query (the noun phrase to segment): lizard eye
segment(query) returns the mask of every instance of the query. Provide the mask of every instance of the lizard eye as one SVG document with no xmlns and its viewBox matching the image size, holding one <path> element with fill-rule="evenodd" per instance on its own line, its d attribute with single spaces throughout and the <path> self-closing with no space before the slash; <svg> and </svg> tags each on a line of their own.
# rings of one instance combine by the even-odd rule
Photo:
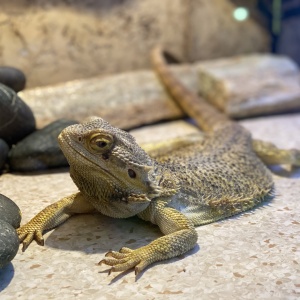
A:
<svg viewBox="0 0 300 300">
<path fill-rule="evenodd" d="M 106 151 L 111 147 L 113 140 L 108 136 L 104 136 L 97 134 L 93 136 L 92 136 L 90 140 L 90 146 L 93 150 L 102 152 Z"/>
<path fill-rule="evenodd" d="M 105 148 L 107 146 L 107 142 L 102 140 L 98 140 L 100 141 L 96 141 L 95 143 L 97 146 L 97 147 L 101 148 Z"/>
</svg>

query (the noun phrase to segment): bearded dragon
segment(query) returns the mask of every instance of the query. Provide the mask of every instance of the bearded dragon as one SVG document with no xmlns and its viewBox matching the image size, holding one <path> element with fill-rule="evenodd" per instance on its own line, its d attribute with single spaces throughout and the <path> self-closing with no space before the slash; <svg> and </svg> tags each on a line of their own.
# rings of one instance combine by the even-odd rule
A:
<svg viewBox="0 0 300 300">
<path fill-rule="evenodd" d="M 161 152 L 155 149 L 156 157 L 151 156 L 151 148 L 147 154 L 129 133 L 114 127 L 100 117 L 93 117 L 84 123 L 70 126 L 63 130 L 59 136 L 60 146 L 70 165 L 70 174 L 79 191 L 48 206 L 26 224 L 18 229 L 19 238 L 23 245 L 23 252 L 34 239 L 40 245 L 44 244 L 43 233 L 58 226 L 74 214 L 96 212 L 115 218 L 126 218 L 136 215 L 140 218 L 158 225 L 163 236 L 138 249 L 122 248 L 118 251 L 109 251 L 99 263 L 111 266 L 109 273 L 128 270 L 134 268 L 136 275 L 152 263 L 181 255 L 194 247 L 197 242 L 196 226 L 216 221 L 245 211 L 252 208 L 271 195 L 273 187 L 272 175 L 263 162 L 270 163 L 288 163 L 300 166 L 300 150 L 281 150 L 269 143 L 253 140 L 249 132 L 198 96 L 191 93 L 176 79 L 168 68 L 162 51 L 158 48 L 153 51 L 152 56 L 155 68 L 166 87 L 180 107 L 197 122 L 205 132 L 205 140 L 191 143 L 176 141 L 176 147 Z"/>
</svg>

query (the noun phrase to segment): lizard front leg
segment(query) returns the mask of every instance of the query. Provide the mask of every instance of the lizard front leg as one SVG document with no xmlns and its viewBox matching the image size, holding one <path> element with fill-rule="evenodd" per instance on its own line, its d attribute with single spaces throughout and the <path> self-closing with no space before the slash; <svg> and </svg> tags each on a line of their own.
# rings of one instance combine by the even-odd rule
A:
<svg viewBox="0 0 300 300">
<path fill-rule="evenodd" d="M 44 245 L 43 232 L 52 229 L 56 227 L 68 219 L 72 215 L 78 213 L 86 213 L 91 212 L 95 210 L 84 198 L 80 192 L 64 198 L 48 206 L 31 219 L 28 223 L 17 229 L 17 232 L 19 237 L 20 243 L 23 243 L 22 251 L 25 251 L 32 241 L 34 240 L 40 245 Z"/>
<path fill-rule="evenodd" d="M 159 238 L 147 245 L 134 250 L 125 247 L 121 248 L 119 252 L 113 251 L 109 251 L 104 259 L 99 262 L 113 267 L 109 270 L 109 274 L 114 271 L 124 271 L 135 267 L 135 273 L 136 275 L 149 265 L 157 261 L 165 260 L 182 254 L 193 248 L 197 241 L 197 233 L 192 223 L 180 212 L 172 208 L 165 206 L 165 203 L 158 201 L 153 203 L 144 211 L 137 215 L 143 219 L 158 225 L 165 236 Z"/>
</svg>

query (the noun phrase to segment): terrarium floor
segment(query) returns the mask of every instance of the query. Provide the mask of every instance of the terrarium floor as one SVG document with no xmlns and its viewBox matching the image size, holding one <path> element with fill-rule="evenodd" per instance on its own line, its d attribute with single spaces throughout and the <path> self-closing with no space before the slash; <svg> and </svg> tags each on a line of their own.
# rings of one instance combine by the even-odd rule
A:
<svg viewBox="0 0 300 300">
<path fill-rule="evenodd" d="M 111 248 L 117 250 L 123 246 L 136 248 L 160 236 L 159 228 L 135 218 L 119 220 L 101 216 L 97 214 L 75 216 L 57 229 L 46 234 L 45 246 L 41 247 L 33 243 L 24 254 L 19 251 L 12 263 L 0 271 L 0 299 L 103 299 L 156 299 L 297 299 L 300 294 L 300 168 L 286 168 L 276 168 L 274 177 L 276 188 L 276 195 L 273 200 L 248 213 L 219 222 L 196 228 L 199 236 L 198 245 L 193 250 L 178 258 L 155 264 L 144 272 L 136 280 L 133 272 L 107 275 L 107 267 L 96 265 Z M 35 174 L 6 174 L 0 177 L 0 192 L 14 200 L 22 210 L 24 223 L 47 205 L 77 190 L 66 170 Z M 271 141 L 284 148 L 300 148 L 300 114 L 253 119 L 241 122 L 253 133 L 254 137 Z"/>
</svg>

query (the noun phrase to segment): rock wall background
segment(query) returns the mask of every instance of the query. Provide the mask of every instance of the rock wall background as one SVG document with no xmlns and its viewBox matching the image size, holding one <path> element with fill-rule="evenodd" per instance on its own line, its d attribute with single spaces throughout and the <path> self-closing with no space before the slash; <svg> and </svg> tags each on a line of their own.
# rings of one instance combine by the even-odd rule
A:
<svg viewBox="0 0 300 300">
<path fill-rule="evenodd" d="M 233 55 L 243 53 L 267 51 L 269 43 L 267 34 L 253 21 L 236 22 L 232 16 L 233 4 L 226 0 L 105 0 L 13 0 L 0 2 L 0 65 L 9 65 L 22 69 L 28 78 L 27 87 L 43 86 L 69 80 L 150 67 L 149 52 L 152 47 L 157 44 L 162 44 L 185 61 L 192 61 Z"/>
</svg>

